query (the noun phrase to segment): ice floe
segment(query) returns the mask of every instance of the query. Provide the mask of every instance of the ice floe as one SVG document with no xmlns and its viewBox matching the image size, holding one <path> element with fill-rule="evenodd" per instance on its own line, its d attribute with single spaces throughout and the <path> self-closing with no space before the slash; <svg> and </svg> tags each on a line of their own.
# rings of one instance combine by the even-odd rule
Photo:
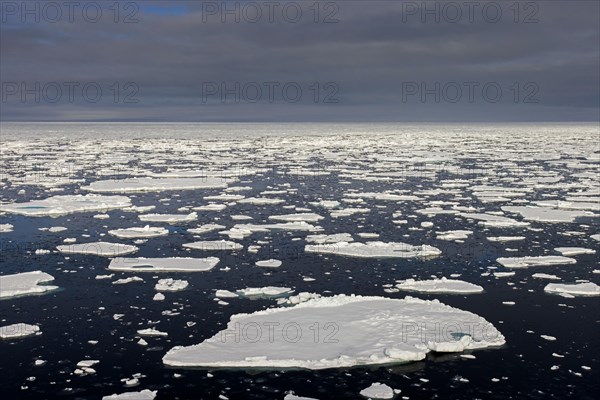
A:
<svg viewBox="0 0 600 400">
<path fill-rule="evenodd" d="M 112 259 L 108 267 L 109 270 L 116 271 L 141 272 L 193 272 L 208 271 L 214 268 L 218 264 L 219 259 L 215 257 L 195 258 L 190 258 L 172 257 L 170 258 L 116 258 Z"/>
<path fill-rule="evenodd" d="M 544 291 L 550 293 L 563 294 L 567 294 L 575 296 L 600 296 L 600 286 L 594 283 L 590 282 L 585 282 L 583 283 L 567 284 L 551 283 L 545 286 Z"/>
<path fill-rule="evenodd" d="M 146 222 L 169 223 L 179 223 L 192 222 L 197 220 L 197 213 L 193 212 L 188 214 L 143 214 L 138 216 L 139 220 Z"/>
<path fill-rule="evenodd" d="M 281 266 L 282 265 L 282 261 L 274 259 L 269 259 L 267 260 L 261 260 L 256 262 L 255 265 L 260 267 L 269 268 L 277 268 Z"/>
<path fill-rule="evenodd" d="M 167 291 L 171 292 L 183 290 L 188 287 L 189 283 L 184 280 L 177 280 L 169 278 L 165 279 L 160 279 L 155 286 L 155 290 L 160 291 Z"/>
<path fill-rule="evenodd" d="M 13 339 L 23 338 L 29 336 L 40 335 L 41 333 L 39 326 L 22 323 L 19 323 L 0 327 L 0 339 L 6 339 L 4 340 Z"/>
<path fill-rule="evenodd" d="M 130 178 L 118 180 L 105 180 L 92 182 L 89 186 L 85 186 L 80 189 L 100 193 L 119 193 L 148 192 L 182 190 L 222 188 L 226 188 L 231 180 L 225 180 L 220 178 L 203 177 L 199 178 Z"/>
<path fill-rule="evenodd" d="M 183 247 L 197 250 L 208 251 L 229 251 L 231 250 L 235 251 L 243 249 L 243 245 L 231 241 L 221 240 L 219 241 L 201 241 L 190 243 L 183 244 Z"/>
<path fill-rule="evenodd" d="M 118 257 L 116 256 L 131 254 L 136 252 L 140 249 L 136 246 L 117 243 L 101 242 L 92 242 L 89 243 L 61 245 L 57 246 L 57 250 L 65 254 L 88 254 L 106 257 Z"/>
<path fill-rule="evenodd" d="M 395 287 L 401 290 L 431 293 L 460 293 L 464 294 L 479 293 L 483 292 L 483 287 L 467 282 L 460 280 L 448 279 L 443 277 L 440 279 L 436 279 L 417 281 L 413 279 L 409 279 L 402 281 L 398 281 L 399 283 Z"/>
<path fill-rule="evenodd" d="M 378 399 L 394 399 L 395 393 L 393 389 L 387 385 L 380 383 L 373 383 L 368 387 L 360 391 L 360 395 L 366 398 L 373 399 L 373 400 Z"/>
<path fill-rule="evenodd" d="M 21 296 L 39 294 L 55 290 L 59 288 L 58 286 L 44 285 L 46 283 L 54 281 L 54 277 L 51 275 L 41 271 L 28 272 L 5 275 L 0 275 L 0 299 Z"/>
<path fill-rule="evenodd" d="M 109 230 L 108 233 L 119 238 L 150 238 L 167 235 L 169 232 L 167 229 L 159 227 L 151 227 L 148 225 L 140 228 L 136 227 L 123 229 Z"/>
<path fill-rule="evenodd" d="M 507 268 L 522 268 L 542 266 L 547 266 L 571 264 L 575 264 L 576 260 L 572 258 L 561 256 L 527 256 L 523 257 L 505 257 L 499 258 L 495 261 Z"/>
<path fill-rule="evenodd" d="M 137 392 L 127 392 L 119 394 L 114 394 L 107 396 L 103 396 L 102 400 L 154 400 L 157 394 L 157 391 L 153 391 L 145 389 Z"/>
<path fill-rule="evenodd" d="M 556 247 L 558 248 L 554 248 L 554 250 L 563 256 L 571 256 L 587 254 L 595 254 L 596 252 L 595 250 L 586 248 L 576 247 Z"/>
<path fill-rule="evenodd" d="M 163 357 L 165 365 L 182 367 L 297 368 L 320 369 L 407 362 L 424 359 L 429 351 L 453 352 L 504 345 L 505 340 L 501 333 L 490 323 L 478 315 L 445 305 L 436 300 L 428 301 L 408 297 L 404 299 L 338 295 L 331 297 L 318 297 L 291 307 L 274 308 L 247 314 L 239 314 L 232 316 L 226 329 L 200 344 L 186 347 L 174 347 Z M 319 340 L 315 340 L 314 331 L 316 326 L 320 333 Z"/>
<path fill-rule="evenodd" d="M 40 200 L 34 200 L 23 203 L 4 204 L 0 205 L 0 211 L 15 214 L 38 217 L 45 216 L 58 216 L 81 212 L 93 212 L 124 208 L 132 206 L 129 197 L 119 196 L 85 195 L 59 195 Z"/>
<path fill-rule="evenodd" d="M 330 244 L 306 245 L 304 250 L 309 253 L 330 254 L 344 256 L 366 258 L 401 258 L 432 257 L 439 256 L 442 252 L 433 246 L 425 245 L 414 246 L 409 244 L 398 242 L 383 242 L 375 241 L 366 243 L 352 242 L 354 243 L 341 242 Z"/>
</svg>

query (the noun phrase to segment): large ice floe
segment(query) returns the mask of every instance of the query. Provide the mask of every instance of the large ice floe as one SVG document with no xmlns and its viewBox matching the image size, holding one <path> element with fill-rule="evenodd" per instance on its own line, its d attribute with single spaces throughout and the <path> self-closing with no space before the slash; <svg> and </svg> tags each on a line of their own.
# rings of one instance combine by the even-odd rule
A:
<svg viewBox="0 0 600 400">
<path fill-rule="evenodd" d="M 102 397 L 102 400 L 154 400 L 157 394 L 157 391 L 153 391 L 146 389 L 140 391 L 134 392 L 127 392 L 119 394 L 114 394 L 107 396 Z"/>
<path fill-rule="evenodd" d="M 139 215 L 138 218 L 142 221 L 146 222 L 169 223 L 179 223 L 192 222 L 197 219 L 197 213 L 193 212 L 188 214 L 147 214 Z"/>
<path fill-rule="evenodd" d="M 218 263 L 219 259 L 215 257 L 197 258 L 186 258 L 175 257 L 171 258 L 115 258 L 111 260 L 108 269 L 114 271 L 137 272 L 195 272 L 208 271 L 215 267 Z"/>
<path fill-rule="evenodd" d="M 424 359 L 428 351 L 445 352 L 455 352 L 504 345 L 504 336 L 490 323 L 478 315 L 445 305 L 436 300 L 427 301 L 409 297 L 398 299 L 375 297 L 337 295 L 332 297 L 317 297 L 291 307 L 273 308 L 248 314 L 233 315 L 225 329 L 200 344 L 186 347 L 175 347 L 166 353 L 162 361 L 167 365 L 182 367 L 269 368 L 296 368 L 319 369 L 408 362 Z"/>
<path fill-rule="evenodd" d="M 20 203 L 4 204 L 0 205 L 0 211 L 3 212 L 28 216 L 40 217 L 45 216 L 60 216 L 78 212 L 94 212 L 125 208 L 132 206 L 130 198 L 122 196 L 85 195 L 59 195 L 40 200 L 33 200 L 28 202 Z"/>
<path fill-rule="evenodd" d="M 119 238 L 151 238 L 161 236 L 168 235 L 169 231 L 167 229 L 160 227 L 151 227 L 148 225 L 138 228 L 138 227 L 119 229 L 113 230 L 109 230 L 108 233 Z"/>
<path fill-rule="evenodd" d="M 121 255 L 125 255 L 137 252 L 139 250 L 136 246 L 117 243 L 101 242 L 90 242 L 92 243 L 70 244 L 57 246 L 57 250 L 65 254 L 87 254 L 105 257 L 116 257 Z"/>
<path fill-rule="evenodd" d="M 557 223 L 570 222 L 575 222 L 576 219 L 580 217 L 588 217 L 596 215 L 592 212 L 586 211 L 579 211 L 565 210 L 545 207 L 523 206 L 504 206 L 501 210 L 508 212 L 521 214 L 525 220 L 541 222 Z"/>
<path fill-rule="evenodd" d="M 576 260 L 572 258 L 561 256 L 527 256 L 523 257 L 505 257 L 499 258 L 495 261 L 507 268 L 522 268 L 542 266 L 547 266 L 571 264 L 575 264 Z"/>
<path fill-rule="evenodd" d="M 231 241 L 221 240 L 219 241 L 201 241 L 190 243 L 183 244 L 183 247 L 197 250 L 208 251 L 225 251 L 234 250 L 234 251 L 243 249 L 243 245 Z"/>
<path fill-rule="evenodd" d="M 450 293 L 465 294 L 480 293 L 484 291 L 483 287 L 462 280 L 448 279 L 444 277 L 440 279 L 435 279 L 419 281 L 413 279 L 409 279 L 402 281 L 398 281 L 396 288 L 407 291 L 412 291 L 430 293 Z"/>
<path fill-rule="evenodd" d="M 231 180 L 225 180 L 221 178 L 208 177 L 184 178 L 149 178 L 130 178 L 118 180 L 104 180 L 93 182 L 88 186 L 81 187 L 84 190 L 102 193 L 119 193 L 142 192 L 150 192 L 180 190 L 205 189 L 218 188 L 226 188 Z"/>
<path fill-rule="evenodd" d="M 590 282 L 583 282 L 585 283 L 565 284 L 555 283 L 551 283 L 545 286 L 544 291 L 549 293 L 562 294 L 566 294 L 574 296 L 600 296 L 600 286 L 594 283 Z"/>
<path fill-rule="evenodd" d="M 0 327 L 0 339 L 15 339 L 42 334 L 41 333 L 39 326 L 22 323 L 19 323 Z"/>
<path fill-rule="evenodd" d="M 310 253 L 329 254 L 344 256 L 366 258 L 404 258 L 427 257 L 435 257 L 440 255 L 441 251 L 433 246 L 425 245 L 414 246 L 409 244 L 398 242 L 392 242 L 386 243 L 384 242 L 375 241 L 366 243 L 354 242 L 350 243 L 346 242 L 342 242 L 326 244 L 308 245 L 305 246 L 305 251 Z"/>
<path fill-rule="evenodd" d="M 21 296 L 40 294 L 55 290 L 59 288 L 58 286 L 46 285 L 42 285 L 45 283 L 51 282 L 55 279 L 52 275 L 39 271 L 33 271 L 31 272 L 27 272 L 0 276 L 0 299 Z"/>
</svg>

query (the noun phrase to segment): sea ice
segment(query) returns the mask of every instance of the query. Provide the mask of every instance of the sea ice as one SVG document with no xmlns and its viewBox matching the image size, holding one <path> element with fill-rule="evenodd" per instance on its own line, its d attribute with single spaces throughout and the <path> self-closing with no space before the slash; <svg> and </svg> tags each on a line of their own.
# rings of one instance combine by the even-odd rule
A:
<svg viewBox="0 0 600 400">
<path fill-rule="evenodd" d="M 43 216 L 59 216 L 79 212 L 93 212 L 130 207 L 131 203 L 129 197 L 119 196 L 85 195 L 62 195 L 50 197 L 42 200 L 34 200 L 23 203 L 4 204 L 0 205 L 0 211 L 21 215 L 38 217 Z"/>
<path fill-rule="evenodd" d="M 324 254 L 333 254 L 343 256 L 366 258 L 402 258 L 425 257 L 433 257 L 441 255 L 441 251 L 434 247 L 427 245 L 414 246 L 406 243 L 394 242 L 385 243 L 385 242 L 374 241 L 363 243 L 356 242 L 352 243 L 342 242 L 332 244 L 312 245 L 305 245 L 305 252 Z"/>
<path fill-rule="evenodd" d="M 14 227 L 12 224 L 0 224 L 0 233 L 8 233 L 13 231 Z"/>
<path fill-rule="evenodd" d="M 130 228 L 113 230 L 109 230 L 108 233 L 119 238 L 150 238 L 167 235 L 169 232 L 167 229 L 159 227 L 151 227 L 147 224 L 145 227 L 141 228 L 136 227 Z"/>
<path fill-rule="evenodd" d="M 92 242 L 89 243 L 62 245 L 57 246 L 57 250 L 65 254 L 90 254 L 105 257 L 114 257 L 122 255 L 125 255 L 137 252 L 139 248 L 135 246 L 117 243 L 101 242 Z"/>
<path fill-rule="evenodd" d="M 184 290 L 188 286 L 188 282 L 184 280 L 176 280 L 169 278 L 165 279 L 160 279 L 155 286 L 155 290 L 160 291 L 171 291 L 171 292 Z"/>
<path fill-rule="evenodd" d="M 0 299 L 27 295 L 38 294 L 58 289 L 58 286 L 42 285 L 41 284 L 53 281 L 54 277 L 41 271 L 33 271 L 31 272 L 27 272 L 0 276 Z"/>
<path fill-rule="evenodd" d="M 576 218 L 595 215 L 594 213 L 586 211 L 573 211 L 558 209 L 544 207 L 524 206 L 505 206 L 500 209 L 507 212 L 521 214 L 525 220 L 540 222 L 558 223 L 567 222 L 575 222 Z"/>
<path fill-rule="evenodd" d="M 41 333 L 39 326 L 22 323 L 19 323 L 0 327 L 0 339 L 14 339 L 26 337 L 34 335 L 40 335 Z"/>
<path fill-rule="evenodd" d="M 277 268 L 281 266 L 282 265 L 282 261 L 274 259 L 268 259 L 270 260 L 265 260 L 257 261 L 255 264 L 256 266 L 268 268 Z"/>
<path fill-rule="evenodd" d="M 600 296 L 600 286 L 594 283 L 590 282 L 584 282 L 586 283 L 565 284 L 553 283 L 547 284 L 543 291 L 550 293 L 565 294 L 585 296 Z"/>
<path fill-rule="evenodd" d="M 554 249 L 554 250 L 563 256 L 572 256 L 586 254 L 595 254 L 596 252 L 595 250 L 591 249 L 584 248 L 578 247 L 558 247 Z"/>
<path fill-rule="evenodd" d="M 157 394 L 157 391 L 152 391 L 145 389 L 137 392 L 127 392 L 119 394 L 113 394 L 109 396 L 104 396 L 101 400 L 154 400 Z"/>
<path fill-rule="evenodd" d="M 409 291 L 413 291 L 429 293 L 460 293 L 464 294 L 479 293 L 483 292 L 483 287 L 467 282 L 460 280 L 448 279 L 444 277 L 440 279 L 435 279 L 419 281 L 412 279 L 401 281 L 395 286 L 399 289 Z"/>
<path fill-rule="evenodd" d="M 320 297 L 289 307 L 272 308 L 250 314 L 233 314 L 226 329 L 198 345 L 172 348 L 162 359 L 166 365 L 183 367 L 274 368 L 297 368 L 320 369 L 407 362 L 424 359 L 427 352 L 434 348 L 444 351 L 459 351 L 504 345 L 505 339 L 492 324 L 475 314 L 445 305 L 436 300 L 428 301 L 407 297 L 401 300 L 378 297 L 336 295 L 332 297 Z M 320 332 L 319 340 L 315 340 L 315 329 Z"/>
<path fill-rule="evenodd" d="M 499 258 L 495 261 L 507 268 L 522 268 L 542 266 L 548 266 L 570 264 L 575 264 L 576 260 L 572 258 L 561 256 L 527 256 L 523 257 L 519 257 Z"/>
<path fill-rule="evenodd" d="M 201 241 L 190 243 L 183 244 L 183 247 L 193 249 L 205 251 L 224 251 L 231 250 L 235 251 L 243 249 L 243 245 L 230 241 L 221 240 L 219 241 Z"/>
<path fill-rule="evenodd" d="M 191 222 L 197 220 L 197 213 L 193 212 L 188 214 L 142 214 L 137 217 L 142 221 L 147 222 L 168 223 L 172 224 L 176 223 L 180 223 Z"/>
<path fill-rule="evenodd" d="M 216 188 L 226 188 L 231 180 L 226 180 L 218 178 L 205 177 L 199 178 L 132 178 L 117 180 L 105 180 L 93 182 L 88 186 L 80 187 L 83 190 L 100 193 L 110 193 L 149 192 L 180 190 L 205 189 Z"/>
<path fill-rule="evenodd" d="M 325 218 L 315 213 L 296 213 L 298 214 L 293 214 L 279 215 L 269 216 L 269 220 L 274 220 L 288 222 L 298 222 L 302 221 L 309 222 L 317 222 Z"/>
<path fill-rule="evenodd" d="M 380 383 L 374 383 L 367 388 L 363 389 L 360 393 L 361 396 L 371 399 L 393 399 L 395 394 L 393 389 L 387 385 Z"/>
<path fill-rule="evenodd" d="M 146 272 L 187 272 L 208 271 L 215 267 L 218 263 L 219 259 L 215 257 L 195 258 L 184 258 L 175 257 L 171 258 L 115 258 L 111 260 L 108 269 L 113 271 Z"/>
</svg>

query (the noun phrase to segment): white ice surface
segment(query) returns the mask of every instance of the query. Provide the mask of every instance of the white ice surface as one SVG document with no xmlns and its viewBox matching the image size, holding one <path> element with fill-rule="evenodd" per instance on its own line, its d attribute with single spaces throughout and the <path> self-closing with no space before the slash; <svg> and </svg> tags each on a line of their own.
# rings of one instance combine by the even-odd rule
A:
<svg viewBox="0 0 600 400">
<path fill-rule="evenodd" d="M 135 227 L 122 229 L 110 230 L 109 229 L 108 233 L 119 238 L 151 238 L 161 236 L 168 235 L 169 231 L 167 229 L 160 227 L 151 227 L 147 225 L 144 227 Z"/>
<path fill-rule="evenodd" d="M 527 256 L 523 257 L 505 257 L 499 258 L 495 261 L 507 268 L 522 268 L 542 266 L 547 266 L 571 264 L 575 264 L 576 260 L 572 258 L 561 256 Z"/>
<path fill-rule="evenodd" d="M 57 250 L 65 254 L 88 254 L 106 257 L 118 257 L 116 256 L 131 254 L 136 252 L 140 249 L 136 246 L 117 243 L 101 242 L 92 242 L 91 243 L 71 244 L 57 246 Z"/>
<path fill-rule="evenodd" d="M 168 366 L 246 368 L 253 367 L 276 368 L 298 368 L 319 369 L 406 362 L 424 359 L 430 349 L 458 352 L 465 350 L 499 346 L 505 343 L 504 337 L 493 325 L 478 315 L 445 305 L 436 300 L 427 301 L 409 297 L 401 300 L 378 297 L 336 295 L 332 297 L 318 297 L 291 307 L 273 308 L 248 314 L 233 315 L 226 329 L 198 345 L 172 348 L 163 358 L 163 362 Z M 319 340 L 315 340 L 314 330 L 317 323 L 321 333 Z"/>
<path fill-rule="evenodd" d="M 565 284 L 555 283 L 551 283 L 547 285 L 544 289 L 545 292 L 561 294 L 568 294 L 576 296 L 578 295 L 583 296 L 600 296 L 600 286 L 594 283 L 590 282 L 584 282 L 586 283 Z"/>
<path fill-rule="evenodd" d="M 28 295 L 38 294 L 58 289 L 58 286 L 46 285 L 39 285 L 42 283 L 52 282 L 55 278 L 51 275 L 40 271 L 33 271 L 29 272 L 5 275 L 0 275 L 0 299 Z"/>
<path fill-rule="evenodd" d="M 85 195 L 62 195 L 50 197 L 42 200 L 34 200 L 23 203 L 4 204 L 0 205 L 0 211 L 15 214 L 38 217 L 45 216 L 59 216 L 79 212 L 93 212 L 130 207 L 132 203 L 128 197 L 120 196 Z"/>
<path fill-rule="evenodd" d="M 430 257 L 439 256 L 442 252 L 434 247 L 427 245 L 414 246 L 409 244 L 397 242 L 390 242 L 388 243 L 377 241 L 363 243 L 355 242 L 351 243 L 343 242 L 329 244 L 305 245 L 305 252 L 324 254 L 333 254 L 343 256 L 366 258 L 401 258 Z"/>
<path fill-rule="evenodd" d="M 22 323 L 19 323 L 0 327 L 0 339 L 16 339 L 41 334 L 39 326 Z"/>
<path fill-rule="evenodd" d="M 159 191 L 203 189 L 216 188 L 226 188 L 229 182 L 220 178 L 204 177 L 199 178 L 130 178 L 118 180 L 105 180 L 93 182 L 89 185 L 81 188 L 83 190 L 87 190 L 92 192 L 107 193 L 155 192 Z"/>
<path fill-rule="evenodd" d="M 169 223 L 175 223 L 192 222 L 197 220 L 197 213 L 193 212 L 188 214 L 143 214 L 138 216 L 139 220 L 146 222 Z"/>
<path fill-rule="evenodd" d="M 459 293 L 466 294 L 483 292 L 483 287 L 467 282 L 461 280 L 449 279 L 443 277 L 440 279 L 435 279 L 419 281 L 412 279 L 401 281 L 396 285 L 397 288 L 403 290 L 430 293 Z"/>
<path fill-rule="evenodd" d="M 137 392 L 127 392 L 119 394 L 115 394 L 103 397 L 102 400 L 154 400 L 157 394 L 157 391 L 152 391 L 145 389 Z"/>
<path fill-rule="evenodd" d="M 558 247 L 554 249 L 554 250 L 563 256 L 572 256 L 586 254 L 595 254 L 596 252 L 595 250 L 586 248 L 578 247 Z"/>
<path fill-rule="evenodd" d="M 282 261 L 274 259 L 269 259 L 267 260 L 261 260 L 256 262 L 255 265 L 260 267 L 271 268 L 277 268 L 281 266 L 282 265 Z"/>
<path fill-rule="evenodd" d="M 112 259 L 108 267 L 109 270 L 117 271 L 140 272 L 189 272 L 208 271 L 215 267 L 218 263 L 219 259 L 215 257 L 197 258 L 186 258 L 174 257 L 172 258 L 116 258 Z"/>
<path fill-rule="evenodd" d="M 201 241 L 183 244 L 183 247 L 197 250 L 208 251 L 226 251 L 231 250 L 235 251 L 243 249 L 243 245 L 231 241 L 222 240 L 218 241 Z"/>
<path fill-rule="evenodd" d="M 155 290 L 160 291 L 171 291 L 169 292 L 179 291 L 183 290 L 188 287 L 189 283 L 184 280 L 177 280 L 170 278 L 165 279 L 160 279 L 155 286 Z"/>
<path fill-rule="evenodd" d="M 360 395 L 366 398 L 373 399 L 392 399 L 395 395 L 393 389 L 387 385 L 380 383 L 374 383 L 367 388 L 361 390 Z"/>
</svg>

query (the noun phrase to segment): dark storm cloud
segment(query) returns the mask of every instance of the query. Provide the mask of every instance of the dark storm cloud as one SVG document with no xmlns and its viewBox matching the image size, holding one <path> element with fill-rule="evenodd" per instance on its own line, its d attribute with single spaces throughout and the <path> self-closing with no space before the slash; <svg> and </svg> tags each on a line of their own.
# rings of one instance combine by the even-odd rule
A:
<svg viewBox="0 0 600 400">
<path fill-rule="evenodd" d="M 479 2 L 470 16 L 464 1 L 428 3 L 424 7 L 439 7 L 439 23 L 432 14 L 421 15 L 419 8 L 423 2 L 381 1 L 320 2 L 318 24 L 314 20 L 313 2 L 296 1 L 303 14 L 298 23 L 292 23 L 281 14 L 285 2 L 280 2 L 271 23 L 265 14 L 256 24 L 250 21 L 254 14 L 242 15 L 238 24 L 230 14 L 224 24 L 214 6 L 221 7 L 222 2 L 179 2 L 137 1 L 137 10 L 125 9 L 125 1 L 115 24 L 113 11 L 106 8 L 114 2 L 104 2 L 103 18 L 93 24 L 76 12 L 73 23 L 64 18 L 55 23 L 50 23 L 3 13 L 0 42 L 0 71 L 3 91 L 1 120 L 118 120 L 249 121 L 495 121 L 598 120 L 599 100 L 599 3 L 594 1 L 552 1 L 520 2 L 518 17 L 511 1 Z M 256 103 L 229 94 L 223 103 L 219 86 L 223 83 L 231 90 L 237 83 L 254 97 L 254 84 L 263 90 Z M 63 85 L 61 98 L 52 104 L 53 88 L 44 84 L 78 82 L 72 102 Z M 80 92 L 85 84 L 101 88 L 102 96 L 94 102 Z M 281 93 L 285 84 L 294 84 L 303 91 L 297 102 Z M 266 12 L 265 2 L 227 2 L 228 8 L 257 6 Z M 22 99 L 22 87 L 35 90 L 35 83 L 41 84 L 39 100 L 32 92 Z M 458 6 L 463 14 L 455 23 L 451 7 L 443 11 L 448 2 Z M 278 82 L 271 100 L 267 82 Z M 123 19 L 132 12 L 137 23 L 123 23 Z M 495 8 L 503 12 L 497 23 L 493 21 Z M 337 23 L 322 23 L 329 14 Z M 485 16 L 482 10 L 486 4 L 491 4 Z M 498 98 L 493 91 L 499 88 L 503 92 Z"/>
</svg>

